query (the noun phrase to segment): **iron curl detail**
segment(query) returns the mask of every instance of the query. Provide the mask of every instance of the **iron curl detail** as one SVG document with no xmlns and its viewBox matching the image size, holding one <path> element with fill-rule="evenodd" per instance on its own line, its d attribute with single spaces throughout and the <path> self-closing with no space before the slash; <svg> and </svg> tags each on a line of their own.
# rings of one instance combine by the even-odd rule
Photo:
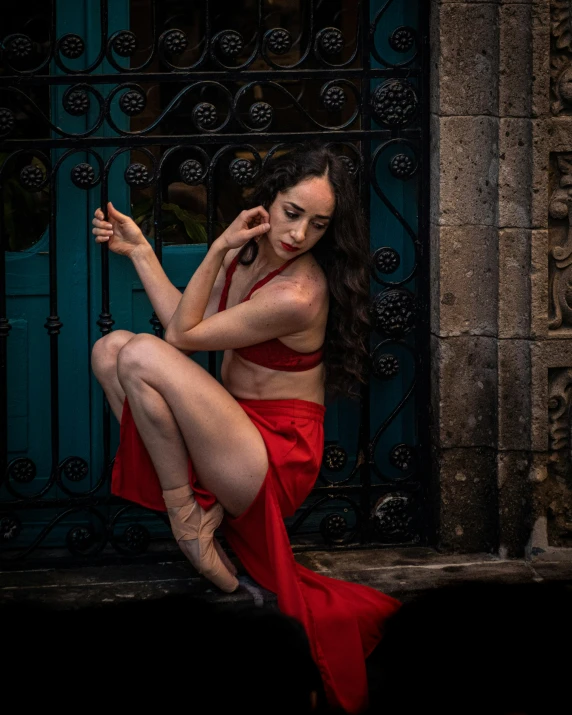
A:
<svg viewBox="0 0 572 715">
<path fill-rule="evenodd" d="M 411 122 L 417 115 L 419 103 L 417 95 L 411 83 L 400 79 L 390 79 L 377 86 L 371 97 L 371 105 L 376 121 L 390 127 L 402 127 Z"/>
<path fill-rule="evenodd" d="M 0 107 L 0 136 L 5 136 L 9 134 L 14 127 L 15 123 L 15 118 L 13 112 L 9 109 L 4 107 Z"/>
<path fill-rule="evenodd" d="M 347 462 L 347 453 L 340 445 L 327 445 L 324 449 L 322 464 L 330 471 L 338 472 L 343 470 Z"/>
<path fill-rule="evenodd" d="M 415 325 L 416 317 L 416 307 L 414 295 L 405 289 L 389 289 L 378 294 L 374 299 L 372 305 L 372 311 L 376 328 L 379 333 L 393 337 L 401 337 L 411 331 Z"/>
<path fill-rule="evenodd" d="M 13 513 L 0 515 L 0 544 L 16 540 L 20 534 L 22 529 L 22 523 L 19 517 Z"/>
<path fill-rule="evenodd" d="M 12 480 L 20 484 L 26 484 L 32 482 L 37 475 L 37 469 L 35 464 L 32 459 L 25 457 L 17 458 L 11 461 L 7 469 L 7 478 Z"/>
<path fill-rule="evenodd" d="M 83 55 L 85 50 L 85 44 L 82 38 L 76 34 L 68 33 L 60 38 L 58 42 L 58 49 L 61 54 L 68 59 L 77 59 Z"/>
</svg>

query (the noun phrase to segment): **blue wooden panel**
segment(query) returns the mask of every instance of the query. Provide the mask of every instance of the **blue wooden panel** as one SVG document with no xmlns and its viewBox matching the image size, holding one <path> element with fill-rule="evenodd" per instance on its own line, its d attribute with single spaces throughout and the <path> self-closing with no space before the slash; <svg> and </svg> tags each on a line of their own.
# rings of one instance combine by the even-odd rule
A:
<svg viewBox="0 0 572 715">
<path fill-rule="evenodd" d="M 28 418 L 29 414 L 28 372 L 29 368 L 28 337 L 28 325 L 26 320 L 14 318 L 11 322 L 12 327 L 9 344 L 8 373 L 8 443 L 14 452 L 23 453 L 27 452 L 29 444 Z"/>
</svg>

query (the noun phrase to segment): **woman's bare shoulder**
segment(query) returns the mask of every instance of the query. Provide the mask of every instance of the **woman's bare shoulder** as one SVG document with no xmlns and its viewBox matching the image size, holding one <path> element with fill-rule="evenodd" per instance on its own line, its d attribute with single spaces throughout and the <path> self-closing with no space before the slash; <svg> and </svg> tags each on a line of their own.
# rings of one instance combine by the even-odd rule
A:
<svg viewBox="0 0 572 715">
<path fill-rule="evenodd" d="M 295 269 L 290 277 L 296 286 L 305 292 L 310 292 L 314 297 L 328 296 L 328 285 L 327 278 L 322 268 L 316 260 L 310 253 L 300 258 L 303 260 L 298 260 L 291 266 Z"/>
</svg>

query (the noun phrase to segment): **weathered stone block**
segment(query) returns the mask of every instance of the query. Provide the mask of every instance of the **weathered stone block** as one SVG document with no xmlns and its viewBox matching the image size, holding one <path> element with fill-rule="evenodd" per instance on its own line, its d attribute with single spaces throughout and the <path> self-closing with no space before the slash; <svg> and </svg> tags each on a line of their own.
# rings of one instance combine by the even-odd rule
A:
<svg viewBox="0 0 572 715">
<path fill-rule="evenodd" d="M 552 123 L 547 119 L 533 120 L 531 125 L 532 133 L 531 169 L 532 173 L 531 184 L 532 191 L 531 198 L 531 226 L 535 228 L 547 228 L 548 224 L 549 183 L 548 178 L 550 147 L 552 136 Z"/>
<path fill-rule="evenodd" d="M 506 339 L 498 341 L 498 447 L 502 450 L 523 450 L 530 449 L 530 408 L 531 398 L 530 394 L 531 382 L 529 341 Z"/>
<path fill-rule="evenodd" d="M 442 550 L 466 552 L 496 551 L 498 542 L 498 501 L 496 467 L 496 454 L 493 449 L 477 448 L 441 450 L 435 455 L 435 470 L 438 474 L 440 494 L 440 505 L 438 531 L 438 544 Z"/>
<path fill-rule="evenodd" d="M 532 135 L 530 121 L 526 119 L 504 118 L 500 120 L 499 133 L 499 175 L 498 214 L 500 227 L 529 227 L 531 223 L 531 149 Z"/>
<path fill-rule="evenodd" d="M 466 225 L 471 224 L 496 225 L 497 220 L 498 144 L 498 119 L 490 117 L 440 117 L 435 120 L 433 126 L 438 123 L 438 132 L 432 141 L 439 142 L 438 157 L 433 153 L 432 168 L 433 187 L 439 186 L 437 196 L 432 202 L 432 222 L 442 225 Z"/>
<path fill-rule="evenodd" d="M 435 417 L 433 427 L 434 434 L 433 443 L 444 447 L 497 446 L 497 342 L 494 338 L 479 336 L 466 336 L 443 338 L 431 336 L 432 385 L 432 403 Z"/>
<path fill-rule="evenodd" d="M 492 4 L 447 3 L 441 6 L 439 16 L 439 53 L 436 58 L 439 62 L 440 114 L 449 115 L 494 115 L 498 113 L 498 9 Z"/>
<path fill-rule="evenodd" d="M 531 100 L 532 117 L 546 117 L 550 111 L 550 98 L 549 94 L 550 76 L 550 0 L 533 0 L 531 8 L 532 61 L 531 84 Z"/>
<path fill-rule="evenodd" d="M 531 258 L 530 281 L 530 291 L 531 301 L 530 305 L 531 327 L 531 336 L 538 338 L 546 337 L 548 333 L 548 306 L 549 302 L 548 293 L 548 230 L 533 230 L 531 234 Z"/>
<path fill-rule="evenodd" d="M 435 240 L 432 244 L 431 255 L 433 268 L 431 278 L 432 304 L 439 307 L 434 312 L 432 331 L 442 336 L 451 336 L 464 334 L 496 336 L 497 326 L 498 278 L 497 232 L 494 227 L 482 226 L 436 226 L 431 229 Z"/>
<path fill-rule="evenodd" d="M 498 302 L 498 335 L 502 338 L 522 338 L 530 336 L 530 250 L 531 230 L 506 228 L 498 231 L 498 271 L 499 275 L 498 294 L 500 298 Z"/>
<path fill-rule="evenodd" d="M 499 513 L 499 550 L 501 557 L 522 557 L 533 526 L 532 502 L 531 502 L 532 484 L 529 477 L 531 458 L 530 453 L 524 451 L 498 452 L 497 459 L 498 499 Z"/>
<path fill-rule="evenodd" d="M 499 78 L 499 116 L 515 116 L 526 117 L 530 116 L 531 100 L 530 84 L 532 71 L 532 52 L 530 16 L 531 8 L 529 4 L 505 4 L 500 7 Z"/>
</svg>

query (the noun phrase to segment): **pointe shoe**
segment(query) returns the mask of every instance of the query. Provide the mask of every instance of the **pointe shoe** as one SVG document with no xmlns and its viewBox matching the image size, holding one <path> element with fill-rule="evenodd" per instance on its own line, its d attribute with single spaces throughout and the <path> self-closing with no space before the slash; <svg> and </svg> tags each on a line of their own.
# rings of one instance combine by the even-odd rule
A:
<svg viewBox="0 0 572 715">
<path fill-rule="evenodd" d="M 189 484 L 178 488 L 164 491 L 163 496 L 167 509 L 172 529 L 177 542 L 197 539 L 199 548 L 199 560 L 198 571 L 222 590 L 228 593 L 235 591 L 239 584 L 237 579 L 224 564 L 215 547 L 214 540 L 214 533 L 222 521 L 224 514 L 223 508 L 218 502 L 208 511 L 203 510 L 194 498 Z"/>
<path fill-rule="evenodd" d="M 224 565 L 233 576 L 237 575 L 238 571 L 236 567 L 230 559 L 217 539 L 215 537 L 214 542 L 215 548 Z"/>
</svg>

